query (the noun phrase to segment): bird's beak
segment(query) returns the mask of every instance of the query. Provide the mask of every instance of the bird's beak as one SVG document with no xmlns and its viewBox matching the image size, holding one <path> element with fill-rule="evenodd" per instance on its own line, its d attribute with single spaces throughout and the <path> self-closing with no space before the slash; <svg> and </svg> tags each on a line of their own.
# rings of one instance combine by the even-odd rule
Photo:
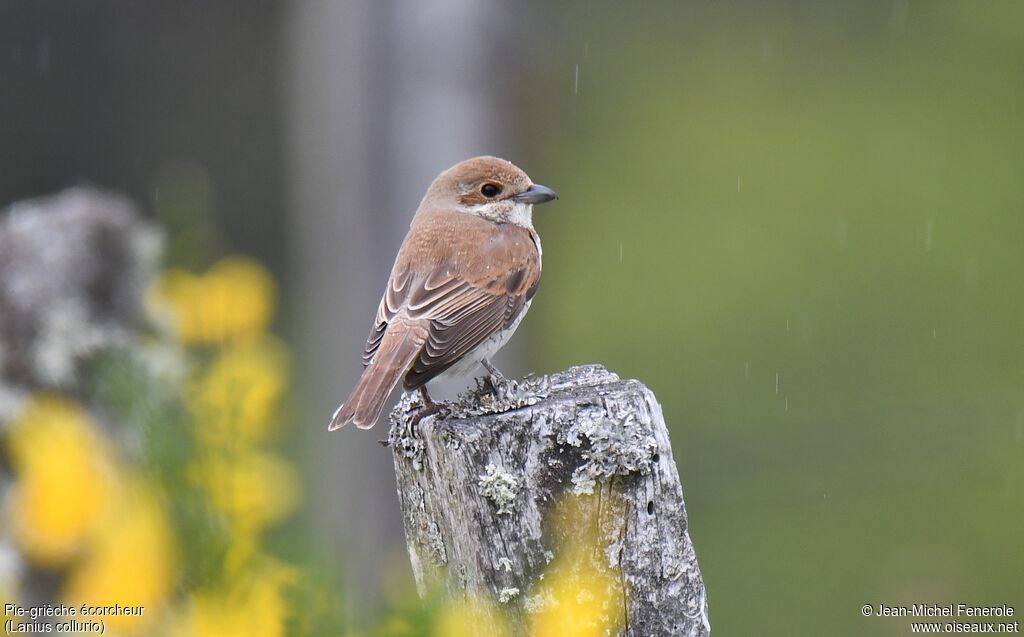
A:
<svg viewBox="0 0 1024 637">
<path fill-rule="evenodd" d="M 557 192 L 545 186 L 538 184 L 533 184 L 529 189 L 511 198 L 518 203 L 539 204 L 551 201 L 558 198 Z"/>
</svg>

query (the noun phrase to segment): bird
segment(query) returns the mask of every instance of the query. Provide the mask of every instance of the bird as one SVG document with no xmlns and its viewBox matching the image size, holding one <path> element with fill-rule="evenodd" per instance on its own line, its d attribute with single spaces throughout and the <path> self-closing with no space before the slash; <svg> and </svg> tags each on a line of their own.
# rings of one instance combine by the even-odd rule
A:
<svg viewBox="0 0 1024 637">
<path fill-rule="evenodd" d="M 533 206 L 558 199 L 555 190 L 533 182 L 527 174 L 509 161 L 491 156 L 479 156 L 462 161 L 441 173 L 427 189 L 398 252 L 363 351 L 363 372 L 347 400 L 335 411 L 327 428 L 332 432 L 351 422 L 361 429 L 371 429 L 400 379 L 406 392 L 418 391 L 423 407 L 421 417 L 438 410 L 425 385 L 442 374 L 462 376 L 484 367 L 493 384 L 505 379 L 490 359 L 509 340 L 528 310 L 540 283 L 542 250 L 539 236 L 532 223 Z"/>
</svg>

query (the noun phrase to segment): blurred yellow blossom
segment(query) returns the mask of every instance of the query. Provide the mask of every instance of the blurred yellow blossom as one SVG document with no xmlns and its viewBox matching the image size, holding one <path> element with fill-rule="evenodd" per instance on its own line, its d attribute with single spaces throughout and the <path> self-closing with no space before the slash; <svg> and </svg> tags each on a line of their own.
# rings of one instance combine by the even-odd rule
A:
<svg viewBox="0 0 1024 637">
<path fill-rule="evenodd" d="M 270 452 L 243 448 L 237 450 L 211 454 L 198 462 L 192 473 L 193 479 L 202 486 L 214 508 L 224 515 L 239 529 L 258 529 L 283 519 L 293 512 L 300 499 L 300 479 L 294 468 L 282 458 Z"/>
<path fill-rule="evenodd" d="M 101 528 L 93 545 L 82 562 L 75 566 L 66 582 L 65 596 L 72 604 L 139 606 L 145 607 L 142 616 L 112 616 L 103 618 L 108 627 L 122 632 L 137 632 L 152 624 L 170 590 L 175 574 L 175 554 L 172 530 L 162 502 L 153 488 L 136 478 L 118 490 L 116 503 L 111 516 Z"/>
<path fill-rule="evenodd" d="M 104 626 L 110 633 L 204 637 L 280 637 L 292 619 L 288 599 L 298 578 L 293 568 L 271 558 L 262 540 L 265 529 L 293 514 L 301 498 L 301 477 L 291 464 L 269 446 L 289 380 L 289 354 L 286 345 L 267 331 L 273 317 L 276 291 L 272 277 L 258 262 L 229 256 L 199 276 L 178 268 L 164 273 L 149 287 L 146 308 L 163 329 L 131 347 L 136 357 L 96 356 L 95 382 L 76 384 L 75 390 L 121 425 L 126 438 L 109 438 L 81 405 L 56 395 L 37 394 L 0 435 L 13 475 L 1 522 L 12 547 L 9 572 L 26 562 L 28 570 L 45 568 L 63 603 L 101 607 L 142 607 L 142 615 L 104 615 Z M 15 594 L 21 575 L 0 579 L 0 593 Z M 166 391 L 155 401 L 149 394 L 157 387 Z M 181 497 L 172 514 L 167 499 Z"/>
<path fill-rule="evenodd" d="M 262 528 L 250 524 L 245 526 L 236 523 L 230 529 L 229 542 L 223 557 L 221 576 L 223 582 L 231 582 L 235 580 L 258 559 L 264 557 L 262 542 Z"/>
<path fill-rule="evenodd" d="M 590 517 L 596 509 L 589 500 L 596 496 L 566 495 L 550 513 L 554 535 L 561 538 L 556 559 L 552 562 L 526 604 L 533 614 L 530 637 L 595 637 L 617 634 L 623 620 L 623 591 L 621 583 L 610 568 L 606 551 L 606 539 L 597 536 L 596 531 L 598 527 Z M 607 506 L 615 507 L 610 501 Z"/>
<path fill-rule="evenodd" d="M 262 440 L 266 435 L 279 401 L 286 387 L 288 368 L 287 350 L 279 340 L 268 334 L 232 343 L 221 349 L 211 364 L 190 383 L 184 398 L 197 420 L 198 434 L 206 441 L 229 446 L 238 442 Z"/>
<path fill-rule="evenodd" d="M 531 637 L 597 637 L 609 634 L 617 634 L 622 612 L 621 589 L 611 577 L 593 564 L 590 557 L 574 551 L 574 555 L 568 556 L 566 561 L 577 561 L 571 565 L 563 563 L 555 569 L 534 599 L 538 605 L 538 611 L 533 619 Z"/>
<path fill-rule="evenodd" d="M 78 553 L 111 502 L 114 469 L 108 444 L 83 409 L 67 399 L 47 394 L 32 398 L 18 418 L 12 421 L 7 440 L 15 477 L 6 516 L 15 541 L 29 559 L 45 566 L 58 566 Z"/>
<path fill-rule="evenodd" d="M 433 633 L 439 637 L 476 637 L 484 634 L 490 637 L 509 637 L 510 633 L 500 612 L 483 603 L 475 603 L 469 600 L 449 602 L 441 611 L 437 619 Z"/>
<path fill-rule="evenodd" d="M 203 591 L 193 594 L 180 626 L 171 633 L 176 637 L 282 637 L 285 633 L 285 623 L 289 616 L 285 595 L 287 590 L 298 579 L 294 569 L 274 561 L 265 560 L 263 564 L 256 565 L 246 576 L 238 578 L 223 590 Z"/>
<path fill-rule="evenodd" d="M 195 275 L 185 270 L 175 269 L 166 272 L 155 282 L 147 298 L 147 306 L 158 315 L 169 313 L 181 342 L 187 345 L 206 344 L 221 344 L 233 338 L 247 336 L 266 330 L 272 317 L 276 291 L 273 279 L 263 266 L 251 259 L 240 257 L 227 257 L 215 263 L 204 275 Z"/>
</svg>

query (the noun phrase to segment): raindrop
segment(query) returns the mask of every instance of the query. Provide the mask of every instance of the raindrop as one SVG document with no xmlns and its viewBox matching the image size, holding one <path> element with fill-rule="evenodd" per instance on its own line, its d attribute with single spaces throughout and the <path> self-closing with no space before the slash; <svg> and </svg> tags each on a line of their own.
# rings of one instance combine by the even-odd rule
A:
<svg viewBox="0 0 1024 637">
<path fill-rule="evenodd" d="M 51 54 L 51 39 L 49 36 L 45 36 L 37 43 L 36 50 L 36 66 L 38 71 L 45 72 L 49 66 Z"/>
<path fill-rule="evenodd" d="M 771 38 L 767 36 L 762 36 L 760 50 L 760 60 L 762 64 L 767 64 L 771 61 L 773 54 L 773 42 Z"/>
<path fill-rule="evenodd" d="M 778 395 L 779 393 L 779 372 L 775 372 L 775 394 Z"/>
<path fill-rule="evenodd" d="M 619 260 L 621 264 L 623 260 L 623 244 L 624 243 L 620 242 L 619 247 Z"/>
<path fill-rule="evenodd" d="M 740 192 L 741 188 L 741 178 L 738 174 L 736 181 L 736 186 L 737 192 Z"/>
<path fill-rule="evenodd" d="M 574 94 L 578 94 L 579 80 L 579 64 L 575 64 L 574 81 Z"/>
<path fill-rule="evenodd" d="M 786 322 L 786 332 L 790 332 L 790 321 L 787 317 Z"/>
<path fill-rule="evenodd" d="M 975 287 L 977 283 L 978 269 L 978 261 L 976 256 L 972 255 L 965 260 L 965 282 L 968 287 Z"/>
<path fill-rule="evenodd" d="M 750 365 L 749 361 L 745 361 L 745 377 L 749 378 Z"/>
<path fill-rule="evenodd" d="M 785 411 L 788 412 L 789 408 L 789 403 L 788 396 L 786 396 L 785 399 Z"/>
<path fill-rule="evenodd" d="M 889 27 L 890 31 L 900 34 L 905 33 L 907 19 L 909 11 L 910 0 L 895 0 L 890 14 Z"/>
</svg>

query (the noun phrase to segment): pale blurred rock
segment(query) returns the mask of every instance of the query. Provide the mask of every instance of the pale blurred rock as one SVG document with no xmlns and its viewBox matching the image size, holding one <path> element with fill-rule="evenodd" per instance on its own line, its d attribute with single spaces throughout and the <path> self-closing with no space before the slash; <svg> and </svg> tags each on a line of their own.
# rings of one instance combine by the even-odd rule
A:
<svg viewBox="0 0 1024 637">
<path fill-rule="evenodd" d="M 135 334 L 144 322 L 142 297 L 159 261 L 161 246 L 160 232 L 141 219 L 132 204 L 123 196 L 83 187 L 69 189 L 52 196 L 17 202 L 0 213 L 0 415 L 0 421 L 15 409 L 21 396 L 34 389 L 64 387 L 74 383 L 80 362 L 100 349 L 122 343 Z"/>
</svg>

